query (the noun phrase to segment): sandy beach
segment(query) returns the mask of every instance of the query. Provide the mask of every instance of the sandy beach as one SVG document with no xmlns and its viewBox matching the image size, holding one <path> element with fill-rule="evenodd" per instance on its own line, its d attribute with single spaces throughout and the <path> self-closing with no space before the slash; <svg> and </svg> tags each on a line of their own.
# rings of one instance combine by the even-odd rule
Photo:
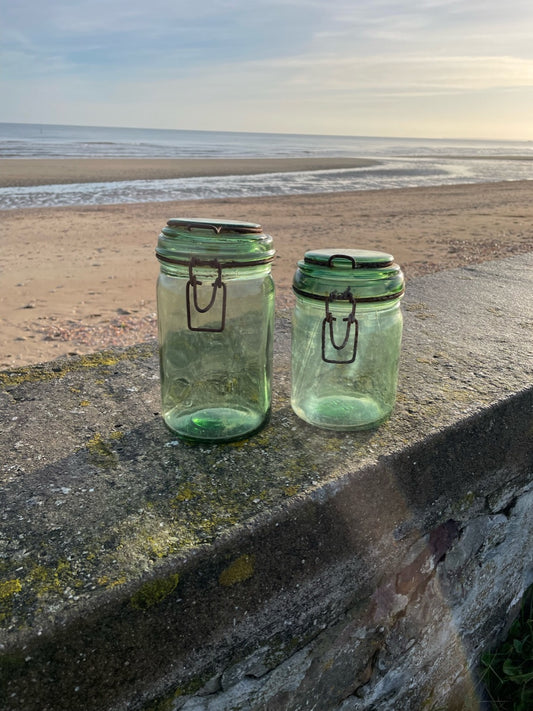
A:
<svg viewBox="0 0 533 711">
<path fill-rule="evenodd" d="M 258 222 L 273 236 L 277 252 L 273 267 L 277 290 L 277 308 L 292 306 L 291 282 L 297 260 L 309 249 L 317 246 L 354 247 L 383 250 L 392 253 L 404 269 L 408 280 L 417 275 L 533 250 L 533 181 L 239 199 L 227 199 L 81 207 L 41 208 L 0 211 L 1 278 L 0 309 L 0 365 L 1 369 L 50 360 L 60 355 L 85 353 L 114 345 L 125 345 L 156 337 L 155 283 L 159 269 L 154 250 L 160 229 L 170 217 L 217 217 Z M 61 160 L 0 160 L 0 185 L 29 185 L 148 178 L 179 177 L 342 167 L 358 165 L 353 159 L 328 159 L 140 160 L 65 159 Z"/>
</svg>

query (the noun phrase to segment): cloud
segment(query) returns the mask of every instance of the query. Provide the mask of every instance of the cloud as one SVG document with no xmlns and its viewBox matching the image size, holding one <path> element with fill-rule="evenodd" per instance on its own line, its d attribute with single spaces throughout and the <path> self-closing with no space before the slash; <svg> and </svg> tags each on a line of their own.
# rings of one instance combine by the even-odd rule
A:
<svg viewBox="0 0 533 711">
<path fill-rule="evenodd" d="M 510 56 L 455 56 L 441 57 L 433 55 L 401 55 L 379 56 L 369 57 L 354 56 L 350 57 L 325 56 L 321 58 L 313 56 L 294 58 L 278 62 L 286 71 L 287 81 L 294 85 L 313 87 L 327 94 L 336 91 L 372 90 L 375 94 L 391 88 L 396 92 L 417 90 L 422 91 L 445 90 L 450 92 L 470 90 L 475 91 L 490 88 L 533 87 L 533 59 L 523 59 Z"/>
<path fill-rule="evenodd" d="M 395 50 L 395 45 L 411 50 L 433 47 L 436 52 L 446 52 L 451 47 L 462 45 L 464 53 L 482 53 L 487 51 L 488 46 L 480 47 L 478 43 L 471 45 L 472 39 L 477 37 L 492 41 L 496 39 L 510 51 L 521 51 L 514 46 L 516 36 L 523 38 L 525 28 L 529 29 L 533 21 L 533 4 L 526 0 L 508 0 L 504 4 L 498 0 L 425 0 L 374 0 L 374 2 L 343 3 L 333 2 L 329 20 L 319 31 L 317 39 L 335 35 L 336 39 L 343 38 L 353 45 L 367 46 L 378 42 L 382 43 L 384 51 Z M 527 50 L 525 44 L 522 49 L 529 57 L 533 51 L 530 41 Z"/>
</svg>

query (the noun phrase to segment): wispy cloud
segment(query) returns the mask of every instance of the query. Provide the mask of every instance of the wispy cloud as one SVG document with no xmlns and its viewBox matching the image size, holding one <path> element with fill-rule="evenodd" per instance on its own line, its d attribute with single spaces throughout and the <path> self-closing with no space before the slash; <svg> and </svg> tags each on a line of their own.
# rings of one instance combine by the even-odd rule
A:
<svg viewBox="0 0 533 711">
<path fill-rule="evenodd" d="M 389 88 L 397 92 L 415 89 L 431 91 L 436 89 L 447 90 L 451 93 L 457 90 L 477 90 L 489 88 L 533 87 L 533 59 L 523 59 L 510 56 L 457 56 L 405 55 L 335 57 L 330 55 L 322 57 L 310 56 L 280 60 L 276 66 L 286 69 L 286 81 L 293 85 L 304 85 L 316 87 L 323 91 L 354 91 L 360 89 L 371 89 L 377 93 Z"/>
</svg>

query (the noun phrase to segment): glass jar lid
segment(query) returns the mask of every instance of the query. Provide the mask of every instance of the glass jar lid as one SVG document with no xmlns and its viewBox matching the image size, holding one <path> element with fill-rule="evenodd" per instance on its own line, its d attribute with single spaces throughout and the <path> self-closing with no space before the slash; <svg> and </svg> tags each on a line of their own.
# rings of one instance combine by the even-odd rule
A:
<svg viewBox="0 0 533 711">
<path fill-rule="evenodd" d="M 303 260 L 298 261 L 298 268 L 294 276 L 293 288 L 296 293 L 311 298 L 323 300 L 333 297 L 338 300 L 377 301 L 399 298 L 403 294 L 404 286 L 403 273 L 391 254 L 372 250 L 327 248 L 307 251 Z"/>
<path fill-rule="evenodd" d="M 222 266 L 229 267 L 248 266 L 271 262 L 274 256 L 273 242 L 272 237 L 263 232 L 261 225 L 253 223 L 205 218 L 174 218 L 169 220 L 159 236 L 156 252 L 159 261 L 175 264 L 188 265 L 192 257 L 202 260 L 215 260 Z"/>
</svg>

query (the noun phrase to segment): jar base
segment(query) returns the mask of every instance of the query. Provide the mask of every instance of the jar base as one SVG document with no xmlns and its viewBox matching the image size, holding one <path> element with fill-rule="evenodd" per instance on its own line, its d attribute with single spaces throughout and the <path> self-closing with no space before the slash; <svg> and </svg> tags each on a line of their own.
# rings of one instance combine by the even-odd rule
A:
<svg viewBox="0 0 533 711">
<path fill-rule="evenodd" d="M 224 407 L 212 407 L 186 413 L 176 408 L 163 415 L 167 427 L 179 437 L 185 441 L 192 443 L 208 442 L 217 443 L 236 441 L 253 435 L 263 427 L 268 420 L 268 414 L 264 415 L 248 409 Z"/>
<path fill-rule="evenodd" d="M 313 397 L 306 400 L 305 411 L 293 401 L 291 403 L 293 411 L 302 419 L 310 424 L 327 429 L 341 431 L 351 431 L 373 429 L 389 418 L 391 412 L 391 408 L 380 403 L 366 394 L 354 394 L 350 396 L 337 396 Z"/>
</svg>

